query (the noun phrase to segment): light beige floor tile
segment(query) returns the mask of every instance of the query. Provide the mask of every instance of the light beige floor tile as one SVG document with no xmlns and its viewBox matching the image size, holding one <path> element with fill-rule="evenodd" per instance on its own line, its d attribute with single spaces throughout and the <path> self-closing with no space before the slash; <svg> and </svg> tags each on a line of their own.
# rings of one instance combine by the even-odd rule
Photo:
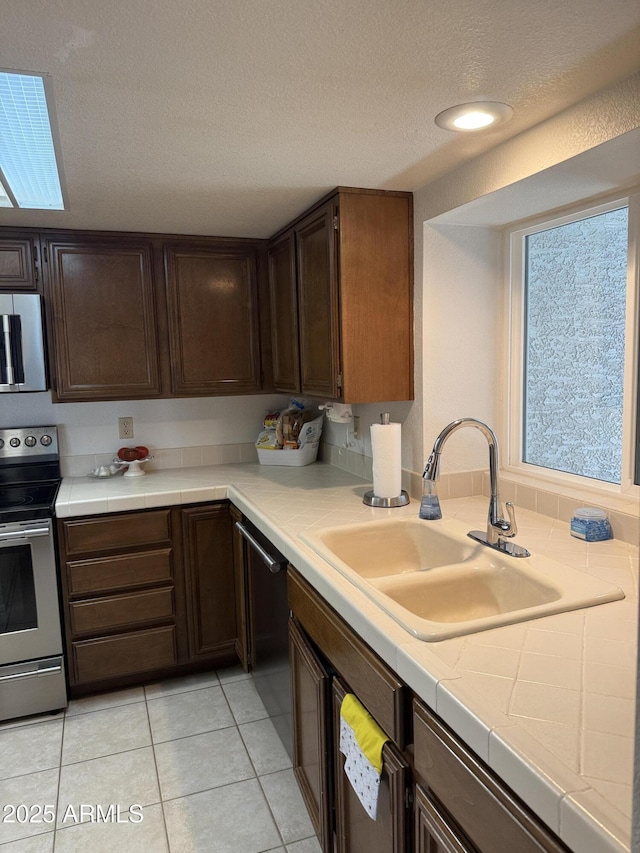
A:
<svg viewBox="0 0 640 853">
<path fill-rule="evenodd" d="M 322 853 L 320 845 L 316 837 L 313 836 L 286 846 L 287 853 Z"/>
<path fill-rule="evenodd" d="M 175 694 L 219 685 L 217 673 L 213 671 L 208 672 L 188 675 L 146 685 L 144 689 L 147 699 L 157 698 Z"/>
<path fill-rule="evenodd" d="M 224 683 L 222 687 L 236 722 L 240 724 L 266 718 L 268 714 L 262 701 L 256 690 L 253 679 L 245 679 Z"/>
<path fill-rule="evenodd" d="M 38 725 L 42 723 L 60 720 L 64 718 L 63 712 L 47 713 L 34 715 L 7 720 L 0 722 L 0 732 L 9 729 L 20 728 L 32 725 Z"/>
<path fill-rule="evenodd" d="M 234 725 L 234 721 L 221 687 L 210 687 L 150 700 L 147 702 L 154 744 L 166 741 L 228 727 Z"/>
<path fill-rule="evenodd" d="M 16 776 L 20 776 L 39 771 L 59 767 L 60 760 L 63 726 L 63 719 L 55 721 L 0 731 L 0 780 Z"/>
<path fill-rule="evenodd" d="M 221 684 L 224 684 L 228 682 L 241 680 L 250 679 L 251 675 L 245 671 L 240 665 L 221 669 L 217 671 L 218 678 Z"/>
<path fill-rule="evenodd" d="M 292 769 L 259 777 L 260 782 L 283 839 L 287 844 L 309 837 L 314 830 Z"/>
<path fill-rule="evenodd" d="M 66 713 L 67 717 L 90 712 L 144 701 L 145 697 L 144 692 L 144 688 L 139 687 L 93 695 L 76 699 L 70 700 Z"/>
<path fill-rule="evenodd" d="M 193 793 L 248 779 L 255 775 L 251 762 L 237 729 L 233 727 L 156 744 L 154 748 L 162 796 L 164 800 L 187 796 Z"/>
<path fill-rule="evenodd" d="M 43 834 L 7 843 L 8 844 L 1 843 L 1 835 L 0 838 L 0 849 L 1 853 L 53 853 L 54 845 L 54 832 L 52 831 Z"/>
<path fill-rule="evenodd" d="M 240 733 L 249 753 L 257 774 L 262 775 L 290 768 L 291 761 L 270 719 L 266 719 L 245 724 L 239 726 Z"/>
<path fill-rule="evenodd" d="M 79 804 L 100 804 L 105 811 L 111 805 L 119 807 L 124 814 L 133 804 L 145 806 L 160 802 L 160 794 L 152 747 L 115 754 L 62 767 L 60 775 L 60 788 L 57 812 L 57 826 L 63 828 L 77 824 L 79 820 Z"/>
<path fill-rule="evenodd" d="M 145 807 L 142 813 L 142 822 L 124 822 L 128 816 L 121 812 L 121 822 L 117 823 L 104 822 L 82 823 L 59 830 L 56 834 L 55 853 L 80 853 L 80 851 L 91 851 L 91 853 L 113 853 L 119 851 L 130 853 L 165 853 L 169 850 L 166 835 L 162 808 L 159 804 Z"/>
<path fill-rule="evenodd" d="M 259 853 L 277 848 L 282 842 L 257 779 L 253 779 L 166 802 L 164 806 L 167 829 L 171 850 L 181 853 L 245 853 Z"/>
<path fill-rule="evenodd" d="M 147 709 L 144 703 L 137 703 L 73 716 L 66 719 L 64 731 L 62 761 L 63 765 L 130 750 L 150 745 L 151 741 Z"/>
<path fill-rule="evenodd" d="M 57 800 L 59 769 L 52 769 L 0 781 L 0 803 L 4 807 L 8 804 L 17 806 L 21 804 L 28 806 L 52 806 L 54 813 Z M 44 822 L 11 823 L 3 822 L 0 826 L 0 842 L 8 842 L 50 832 L 53 824 Z"/>
</svg>

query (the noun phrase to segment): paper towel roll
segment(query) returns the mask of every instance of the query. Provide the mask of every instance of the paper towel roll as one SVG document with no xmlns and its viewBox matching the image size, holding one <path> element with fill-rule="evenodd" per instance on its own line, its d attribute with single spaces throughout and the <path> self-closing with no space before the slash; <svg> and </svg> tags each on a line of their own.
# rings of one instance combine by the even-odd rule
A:
<svg viewBox="0 0 640 853">
<path fill-rule="evenodd" d="M 376 497 L 387 498 L 398 497 L 402 491 L 401 486 L 401 423 L 389 423 L 387 424 L 371 424 L 372 455 L 373 459 L 373 491 Z"/>
</svg>

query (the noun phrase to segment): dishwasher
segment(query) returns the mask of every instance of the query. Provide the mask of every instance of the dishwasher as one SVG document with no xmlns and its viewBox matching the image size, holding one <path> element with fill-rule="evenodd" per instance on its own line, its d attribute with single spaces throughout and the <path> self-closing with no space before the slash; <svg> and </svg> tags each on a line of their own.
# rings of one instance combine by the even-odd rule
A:
<svg viewBox="0 0 640 853">
<path fill-rule="evenodd" d="M 291 759 L 293 754 L 290 673 L 288 649 L 288 625 L 289 611 L 287 593 L 287 560 L 254 525 L 244 519 L 236 522 L 236 527 L 246 543 L 245 554 L 249 630 L 248 655 L 255 687 L 284 746 Z"/>
</svg>

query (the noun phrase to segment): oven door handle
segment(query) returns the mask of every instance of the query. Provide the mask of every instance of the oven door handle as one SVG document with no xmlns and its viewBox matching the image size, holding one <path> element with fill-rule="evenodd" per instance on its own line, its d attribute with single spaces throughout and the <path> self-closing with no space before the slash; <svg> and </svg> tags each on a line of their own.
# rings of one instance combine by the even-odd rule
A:
<svg viewBox="0 0 640 853">
<path fill-rule="evenodd" d="M 13 531 L 0 532 L 0 544 L 4 541 L 10 541 L 18 539 L 27 539 L 48 536 L 50 533 L 50 526 Z"/>
<path fill-rule="evenodd" d="M 255 550 L 266 565 L 271 573 L 278 573 L 286 564 L 279 561 L 266 551 L 262 545 L 257 541 L 249 531 L 241 522 L 237 521 L 235 525 L 241 535 Z"/>
</svg>

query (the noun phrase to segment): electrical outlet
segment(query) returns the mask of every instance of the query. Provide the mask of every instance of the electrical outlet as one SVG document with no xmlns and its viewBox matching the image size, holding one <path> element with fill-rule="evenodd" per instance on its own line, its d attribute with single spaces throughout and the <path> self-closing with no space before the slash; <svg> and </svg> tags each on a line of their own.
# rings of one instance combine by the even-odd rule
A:
<svg viewBox="0 0 640 853">
<path fill-rule="evenodd" d="M 130 416 L 126 417 L 118 417 L 119 439 L 124 440 L 134 439 L 133 417 Z"/>
<path fill-rule="evenodd" d="M 353 419 L 353 437 L 356 441 L 360 439 L 360 416 L 354 414 Z"/>
</svg>

